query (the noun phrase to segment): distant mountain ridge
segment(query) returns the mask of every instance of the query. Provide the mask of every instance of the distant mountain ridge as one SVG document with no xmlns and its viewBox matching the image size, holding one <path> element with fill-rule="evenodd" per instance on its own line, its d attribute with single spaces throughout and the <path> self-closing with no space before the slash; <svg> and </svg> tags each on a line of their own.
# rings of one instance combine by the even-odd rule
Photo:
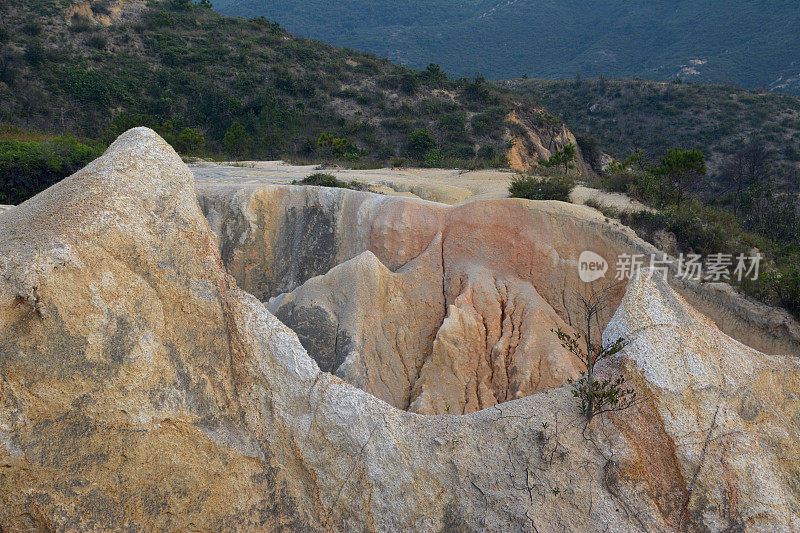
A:
<svg viewBox="0 0 800 533">
<path fill-rule="evenodd" d="M 800 9 L 796 1 L 774 0 L 654 0 L 646 1 L 612 0 L 470 0 L 455 2 L 444 0 L 411 0 L 400 3 L 387 0 L 311 0 L 301 3 L 290 0 L 215 0 L 215 8 L 228 15 L 263 16 L 282 25 L 293 33 L 377 54 L 418 69 L 434 61 L 454 75 L 473 75 L 480 73 L 491 78 L 602 76 L 666 80 L 678 77 L 697 82 L 724 83 L 800 94 Z"/>
</svg>

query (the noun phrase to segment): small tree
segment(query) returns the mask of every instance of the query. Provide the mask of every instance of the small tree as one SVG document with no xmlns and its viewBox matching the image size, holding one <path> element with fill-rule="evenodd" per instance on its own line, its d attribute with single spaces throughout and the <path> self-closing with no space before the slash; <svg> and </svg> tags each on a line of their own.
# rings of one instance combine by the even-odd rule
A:
<svg viewBox="0 0 800 533">
<path fill-rule="evenodd" d="M 223 140 L 223 144 L 230 154 L 237 157 L 242 155 L 247 141 L 247 134 L 242 124 L 238 122 L 233 122 L 225 134 Z"/>
<path fill-rule="evenodd" d="M 621 375 L 615 378 L 597 379 L 595 375 L 595 365 L 600 361 L 618 353 L 628 344 L 622 337 L 605 346 L 600 342 L 592 342 L 593 324 L 608 305 L 610 294 L 615 285 L 609 285 L 600 291 L 591 290 L 589 296 L 579 295 L 579 300 L 584 312 L 585 326 L 584 343 L 580 342 L 581 334 L 573 336 L 559 328 L 553 331 L 558 337 L 564 347 L 576 356 L 587 368 L 576 381 L 568 380 L 575 386 L 571 394 L 580 401 L 580 411 L 587 417 L 587 422 L 599 414 L 627 409 L 635 403 L 635 390 L 625 387 L 625 378 Z"/>
<path fill-rule="evenodd" d="M 737 214 L 742 209 L 745 198 L 745 193 L 748 188 L 762 181 L 767 176 L 767 165 L 769 154 L 761 143 L 751 140 L 734 154 L 725 169 L 732 182 L 734 191 L 734 210 Z"/>
<path fill-rule="evenodd" d="M 407 94 L 412 95 L 416 92 L 420 84 L 419 79 L 415 73 L 411 72 L 405 72 L 400 76 L 399 83 L 400 88 L 403 92 Z"/>
<path fill-rule="evenodd" d="M 328 158 L 340 160 L 354 161 L 359 159 L 358 149 L 351 141 L 345 138 L 338 138 L 330 134 L 322 134 L 318 139 L 317 144 Z"/>
<path fill-rule="evenodd" d="M 430 85 L 437 86 L 447 81 L 447 77 L 446 73 L 442 71 L 439 65 L 434 63 L 430 63 L 425 70 L 420 73 L 421 77 Z"/>
<path fill-rule="evenodd" d="M 686 192 L 698 182 L 706 173 L 705 157 L 699 149 L 689 150 L 671 149 L 666 155 L 661 158 L 660 163 L 656 170 L 656 175 L 660 178 L 659 195 L 660 206 L 663 206 L 666 200 L 665 189 L 669 188 L 674 192 L 677 204 L 679 207 Z"/>
<path fill-rule="evenodd" d="M 183 154 L 192 154 L 197 152 L 204 147 L 206 141 L 204 135 L 196 129 L 187 127 L 177 137 L 175 145 L 177 151 Z"/>
<path fill-rule="evenodd" d="M 549 159 L 540 163 L 546 167 L 557 167 L 563 165 L 565 174 L 567 174 L 569 169 L 573 169 L 575 167 L 574 162 L 576 155 L 576 147 L 573 143 L 565 146 L 560 150 L 553 153 Z"/>
</svg>

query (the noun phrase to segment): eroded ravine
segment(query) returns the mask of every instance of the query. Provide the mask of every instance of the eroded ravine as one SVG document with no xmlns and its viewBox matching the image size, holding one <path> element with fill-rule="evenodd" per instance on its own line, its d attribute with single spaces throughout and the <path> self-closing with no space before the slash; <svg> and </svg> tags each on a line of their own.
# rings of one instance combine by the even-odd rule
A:
<svg viewBox="0 0 800 533">
<path fill-rule="evenodd" d="M 651 253 L 655 250 L 625 228 L 610 224 L 589 208 L 554 202 L 532 203 L 520 200 L 478 201 L 454 207 L 429 202 L 337 189 L 285 185 L 233 186 L 205 184 L 199 187 L 200 204 L 220 240 L 223 262 L 241 286 L 259 298 L 270 310 L 297 333 L 303 345 L 322 368 L 399 408 L 426 414 L 467 413 L 563 385 L 582 370 L 580 362 L 562 346 L 552 330 L 560 328 L 570 332 L 572 320 L 582 315 L 577 296 L 589 288 L 577 277 L 577 256 L 586 249 L 603 256 L 611 266 L 621 253 Z M 676 280 L 673 284 L 738 340 L 768 351 L 788 351 L 798 344 L 790 332 L 758 323 L 758 315 L 734 295 L 697 285 L 689 287 Z M 598 321 L 603 329 L 620 301 L 626 285 L 620 284 L 612 290 L 609 305 Z"/>
</svg>

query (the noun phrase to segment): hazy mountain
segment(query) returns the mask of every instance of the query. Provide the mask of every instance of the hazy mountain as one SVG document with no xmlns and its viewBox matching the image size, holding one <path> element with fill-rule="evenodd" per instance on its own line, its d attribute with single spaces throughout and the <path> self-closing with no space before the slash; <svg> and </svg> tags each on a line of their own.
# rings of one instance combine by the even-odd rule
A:
<svg viewBox="0 0 800 533">
<path fill-rule="evenodd" d="M 262 15 L 301 35 L 374 53 L 413 67 L 422 67 L 433 61 L 457 76 L 480 73 L 491 78 L 585 76 L 636 77 L 663 80 L 678 76 L 695 81 L 726 83 L 794 92 L 800 91 L 800 10 L 795 0 L 467 0 L 463 1 L 423 0 L 396 2 L 385 0 L 309 0 L 301 3 L 291 0 L 216 0 L 213 5 L 224 14 L 248 16 Z"/>
</svg>

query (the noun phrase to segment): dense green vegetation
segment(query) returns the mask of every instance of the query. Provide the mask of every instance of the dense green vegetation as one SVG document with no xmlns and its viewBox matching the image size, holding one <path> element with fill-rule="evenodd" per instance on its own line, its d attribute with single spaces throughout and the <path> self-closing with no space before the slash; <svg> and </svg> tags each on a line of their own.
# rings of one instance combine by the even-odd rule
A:
<svg viewBox="0 0 800 533">
<path fill-rule="evenodd" d="M 522 198 L 532 200 L 556 200 L 566 202 L 570 202 L 569 197 L 570 193 L 575 186 L 575 181 L 563 174 L 559 174 L 554 176 L 546 176 L 518 175 L 513 178 L 509 188 L 509 196 L 515 198 Z"/>
<path fill-rule="evenodd" d="M 671 150 L 654 166 L 648 166 L 635 156 L 607 170 L 595 184 L 603 188 L 626 193 L 649 205 L 661 208 L 657 212 L 620 213 L 601 205 L 593 204 L 608 216 L 617 217 L 632 228 L 643 238 L 663 248 L 666 233 L 674 236 L 676 249 L 668 251 L 674 254 L 700 254 L 707 257 L 713 254 L 729 254 L 732 259 L 742 254 L 749 256 L 758 251 L 764 258 L 758 279 L 730 280 L 746 293 L 762 301 L 783 307 L 800 317 L 800 196 L 776 190 L 771 182 L 769 167 L 756 170 L 754 180 L 748 183 L 734 204 L 710 205 L 702 201 L 702 191 L 690 191 L 679 175 L 701 176 L 704 164 L 702 154 L 696 150 Z"/>
<path fill-rule="evenodd" d="M 32 141 L 0 140 L 0 204 L 17 204 L 45 189 L 67 176 L 75 172 L 100 155 L 101 149 L 96 146 L 88 146 L 69 136 L 65 136 L 42 142 Z"/>
<path fill-rule="evenodd" d="M 371 56 L 296 37 L 263 18 L 247 20 L 223 17 L 204 4 L 181 0 L 135 4 L 122 20 L 105 27 L 86 15 L 67 16 L 73 0 L 7 1 L 0 5 L 0 122 L 57 134 L 66 132 L 107 142 L 126 129 L 140 124 L 154 128 L 181 153 L 209 157 L 343 161 L 347 165 L 385 164 L 399 156 L 411 164 L 466 167 L 503 166 L 506 148 L 503 120 L 514 104 L 508 95 L 479 78 L 451 80 L 434 64 L 419 72 Z M 111 0 L 92 0 L 94 14 L 108 13 Z M 423 152 L 416 145 L 421 131 L 432 141 Z"/>
<path fill-rule="evenodd" d="M 473 75 L 479 72 L 492 78 L 586 76 L 640 77 L 665 81 L 678 76 L 705 83 L 731 83 L 746 87 L 768 87 L 786 91 L 800 92 L 800 41 L 797 29 L 800 25 L 800 10 L 793 0 L 654 0 L 634 2 L 627 0 L 468 0 L 457 2 L 449 0 L 309 0 L 302 2 L 291 0 L 215 0 L 214 7 L 229 15 L 266 16 L 300 35 L 318 38 L 333 44 L 357 48 L 418 68 L 433 60 L 457 75 Z"/>
<path fill-rule="evenodd" d="M 359 182 L 353 182 L 349 183 L 341 180 L 330 174 L 324 173 L 315 173 L 301 180 L 294 180 L 292 184 L 319 186 L 326 187 L 352 189 L 359 190 L 363 188 Z"/>
</svg>

